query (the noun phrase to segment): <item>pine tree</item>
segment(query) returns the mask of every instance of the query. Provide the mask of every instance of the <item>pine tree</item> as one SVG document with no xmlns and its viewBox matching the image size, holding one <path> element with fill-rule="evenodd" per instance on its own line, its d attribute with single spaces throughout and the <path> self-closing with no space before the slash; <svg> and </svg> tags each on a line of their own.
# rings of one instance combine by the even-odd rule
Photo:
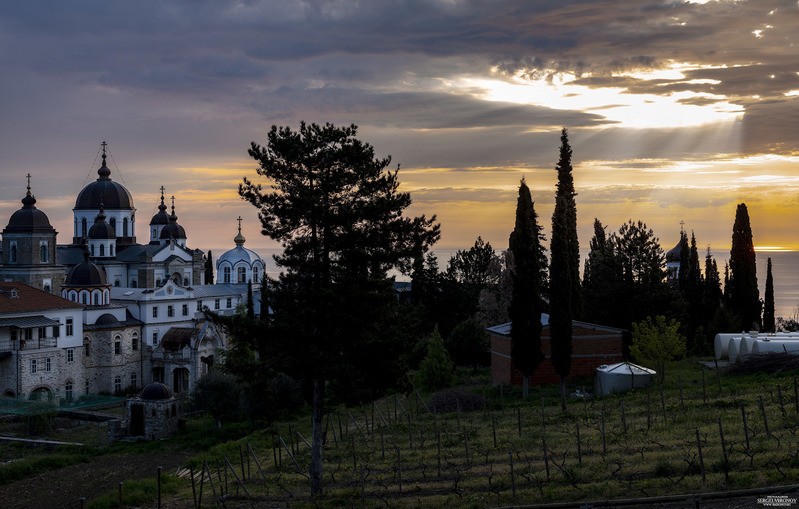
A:
<svg viewBox="0 0 799 509">
<path fill-rule="evenodd" d="M 214 284 L 213 273 L 213 261 L 212 254 L 211 250 L 209 250 L 206 258 L 204 268 L 205 280 L 205 284 L 209 285 Z"/>
<path fill-rule="evenodd" d="M 253 295 L 252 284 L 251 280 L 247 280 L 247 297 L 246 312 L 247 318 L 251 319 L 255 319 L 254 306 Z"/>
<path fill-rule="evenodd" d="M 775 332 L 776 323 L 775 322 L 775 311 L 774 288 L 772 269 L 772 261 L 770 257 L 767 260 L 767 270 L 765 292 L 763 318 L 763 332 Z"/>
<path fill-rule="evenodd" d="M 558 177 L 555 207 L 552 219 L 551 256 L 550 269 L 550 320 L 551 356 L 554 367 L 560 378 L 561 404 L 564 411 L 566 407 L 566 396 L 565 381 L 570 372 L 572 351 L 573 320 L 579 317 L 582 306 L 579 273 L 579 246 L 577 237 L 576 194 L 574 187 L 571 162 L 572 150 L 569 145 L 567 132 L 565 128 L 561 132 L 560 157 L 556 167 Z"/>
<path fill-rule="evenodd" d="M 687 233 L 681 228 L 679 245 L 680 249 L 680 260 L 678 276 L 678 287 L 681 293 L 685 296 L 687 283 L 690 268 L 690 254 Z"/>
<path fill-rule="evenodd" d="M 759 330 L 761 323 L 761 306 L 756 271 L 756 257 L 747 206 L 742 202 L 737 208 L 733 229 L 729 265 L 729 295 L 730 309 L 740 320 L 742 326 L 747 330 Z"/>
<path fill-rule="evenodd" d="M 410 218 L 402 215 L 412 202 L 409 193 L 399 192 L 398 171 L 386 170 L 391 158 L 378 159 L 372 146 L 356 138 L 357 128 L 301 123 L 300 129 L 272 126 L 266 147 L 253 143 L 248 153 L 259 163 L 258 174 L 269 182 L 268 189 L 246 178 L 239 188 L 240 195 L 259 209 L 263 233 L 284 245 L 284 252 L 274 260 L 283 269 L 271 304 L 273 310 L 270 342 L 276 355 L 303 377 L 310 393 L 312 438 L 309 475 L 312 496 L 322 493 L 323 465 L 323 418 L 329 395 L 349 401 L 359 396 L 372 397 L 401 383 L 407 372 L 405 361 L 408 344 L 399 320 L 389 270 L 410 265 L 415 253 L 414 239 L 422 238 L 422 250 L 426 250 L 441 236 L 435 218 Z"/>
<path fill-rule="evenodd" d="M 261 281 L 260 294 L 260 313 L 259 318 L 261 322 L 268 323 L 269 321 L 269 288 L 270 280 L 265 274 Z"/>
<path fill-rule="evenodd" d="M 512 293 L 509 314 L 511 321 L 511 356 L 514 366 L 521 372 L 523 380 L 523 396 L 527 397 L 529 389 L 529 379 L 544 358 L 541 349 L 541 304 L 540 271 L 541 251 L 537 218 L 530 192 L 525 180 L 521 180 L 516 210 L 515 227 L 509 238 L 509 248 L 514 258 L 514 270 L 512 274 Z"/>
<path fill-rule="evenodd" d="M 590 242 L 590 249 L 585 263 L 583 285 L 584 319 L 593 323 L 619 327 L 628 327 L 618 309 L 623 300 L 622 275 L 622 268 L 616 255 L 611 236 L 607 235 L 605 228 L 599 220 L 595 218 L 594 225 L 594 235 Z"/>
</svg>

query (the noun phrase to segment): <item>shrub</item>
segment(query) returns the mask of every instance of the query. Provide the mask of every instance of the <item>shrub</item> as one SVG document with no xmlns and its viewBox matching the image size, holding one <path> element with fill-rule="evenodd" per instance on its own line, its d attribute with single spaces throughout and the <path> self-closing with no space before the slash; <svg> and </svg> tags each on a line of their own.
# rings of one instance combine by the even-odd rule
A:
<svg viewBox="0 0 799 509">
<path fill-rule="evenodd" d="M 428 339 L 427 355 L 421 363 L 419 371 L 417 374 L 417 382 L 424 390 L 435 390 L 445 388 L 451 386 L 454 382 L 454 366 L 445 348 L 443 340 L 440 335 L 437 326 Z"/>
</svg>

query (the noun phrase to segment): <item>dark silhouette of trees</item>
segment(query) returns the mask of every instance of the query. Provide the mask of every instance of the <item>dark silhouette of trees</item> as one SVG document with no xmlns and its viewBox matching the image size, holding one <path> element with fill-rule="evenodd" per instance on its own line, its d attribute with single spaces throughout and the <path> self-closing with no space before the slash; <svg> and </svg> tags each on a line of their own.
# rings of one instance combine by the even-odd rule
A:
<svg viewBox="0 0 799 509">
<path fill-rule="evenodd" d="M 516 211 L 515 227 L 509 238 L 509 248 L 513 255 L 514 263 L 512 275 L 513 284 L 509 316 L 511 320 L 511 356 L 513 364 L 521 372 L 523 380 L 523 395 L 527 397 L 529 389 L 529 378 L 537 368 L 544 357 L 541 351 L 541 325 L 540 316 L 542 311 L 541 296 L 541 263 L 542 255 L 536 214 L 530 191 L 524 179 L 522 179 L 519 189 Z"/>
<path fill-rule="evenodd" d="M 566 408 L 566 390 L 565 381 L 570 372 L 572 351 L 573 320 L 579 317 L 582 306 L 579 271 L 579 247 L 577 235 L 576 193 L 574 187 L 571 162 L 572 150 L 569 144 L 567 132 L 564 127 L 561 134 L 560 156 L 556 168 L 558 179 L 556 189 L 556 199 L 552 222 L 550 277 L 550 311 L 549 316 L 551 347 L 551 358 L 554 368 L 560 379 L 561 403 L 564 412 Z"/>
<path fill-rule="evenodd" d="M 729 281 L 725 287 L 725 291 L 729 289 L 728 301 L 731 312 L 739 318 L 742 327 L 748 330 L 761 330 L 761 305 L 757 283 L 756 266 L 756 257 L 747 206 L 742 202 L 737 207 L 733 229 L 729 265 Z"/>
<path fill-rule="evenodd" d="M 620 258 L 615 251 L 615 239 L 613 234 L 608 235 L 599 219 L 594 219 L 594 234 L 589 244 L 590 248 L 585 264 L 583 283 L 584 315 L 585 320 L 592 323 L 623 327 L 625 323 L 619 309 L 624 303 L 623 271 Z"/>
<path fill-rule="evenodd" d="M 254 304 L 253 295 L 252 282 L 248 279 L 247 286 L 247 293 L 246 314 L 247 318 L 251 319 L 255 319 Z"/>
<path fill-rule="evenodd" d="M 775 322 L 775 311 L 774 288 L 772 269 L 772 261 L 770 257 L 767 260 L 767 271 L 765 289 L 763 317 L 763 332 L 775 332 L 776 323 Z"/>
<path fill-rule="evenodd" d="M 204 272 L 205 284 L 214 284 L 213 271 L 213 261 L 212 254 L 211 250 L 209 250 L 206 258 L 204 268 Z"/>
<path fill-rule="evenodd" d="M 312 434 L 310 476 L 312 495 L 322 493 L 323 451 L 323 420 L 328 396 L 350 399 L 373 397 L 407 379 L 405 358 L 410 349 L 405 339 L 388 270 L 411 265 L 414 257 L 427 250 L 440 236 L 435 218 L 409 218 L 402 215 L 411 203 L 410 194 L 399 192 L 398 171 L 387 171 L 391 158 L 376 159 L 373 147 L 356 138 L 357 126 L 342 127 L 301 123 L 299 130 L 275 126 L 269 131 L 265 147 L 253 142 L 248 153 L 259 163 L 258 174 L 268 179 L 269 190 L 246 178 L 238 189 L 241 196 L 258 208 L 263 233 L 285 246 L 282 254 L 274 258 L 282 270 L 273 295 L 269 349 L 306 381 L 312 409 Z"/>
</svg>

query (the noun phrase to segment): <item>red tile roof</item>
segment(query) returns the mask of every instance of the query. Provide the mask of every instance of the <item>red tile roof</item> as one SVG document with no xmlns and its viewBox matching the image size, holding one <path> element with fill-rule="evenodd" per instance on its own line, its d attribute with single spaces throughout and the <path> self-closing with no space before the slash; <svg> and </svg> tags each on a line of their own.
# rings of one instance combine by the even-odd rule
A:
<svg viewBox="0 0 799 509">
<path fill-rule="evenodd" d="M 0 282 L 0 314 L 11 314 L 16 313 L 39 312 L 56 309 L 83 308 L 83 305 L 79 304 L 19 282 Z"/>
</svg>

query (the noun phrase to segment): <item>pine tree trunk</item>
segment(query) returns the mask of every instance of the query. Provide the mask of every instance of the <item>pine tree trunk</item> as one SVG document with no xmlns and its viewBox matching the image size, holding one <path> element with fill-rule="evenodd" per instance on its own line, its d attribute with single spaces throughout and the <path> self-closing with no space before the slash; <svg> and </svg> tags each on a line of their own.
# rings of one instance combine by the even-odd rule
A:
<svg viewBox="0 0 799 509">
<path fill-rule="evenodd" d="M 310 470 L 311 492 L 312 496 L 318 495 L 322 495 L 323 457 L 323 429 L 322 425 L 324 413 L 325 385 L 324 380 L 317 378 L 313 382 L 312 419 L 312 441 Z"/>
</svg>

